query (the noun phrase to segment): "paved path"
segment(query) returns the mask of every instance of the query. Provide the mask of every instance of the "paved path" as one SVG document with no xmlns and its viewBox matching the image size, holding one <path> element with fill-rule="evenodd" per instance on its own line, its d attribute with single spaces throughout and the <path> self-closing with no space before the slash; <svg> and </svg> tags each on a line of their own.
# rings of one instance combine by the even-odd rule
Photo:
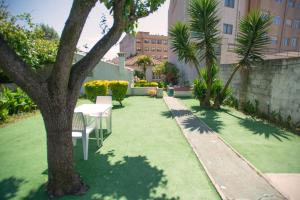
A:
<svg viewBox="0 0 300 200">
<path fill-rule="evenodd" d="M 171 111 L 181 129 L 203 166 L 222 198 L 227 200 L 279 200 L 286 199 L 273 187 L 256 171 L 244 160 L 227 145 L 205 124 L 201 121 L 176 99 L 172 97 L 164 97 L 165 102 Z"/>
<path fill-rule="evenodd" d="M 264 174 L 269 178 L 273 185 L 275 185 L 278 190 L 282 192 L 289 200 L 299 200 L 300 198 L 300 174 L 288 173 L 289 174 L 271 173 Z"/>
</svg>

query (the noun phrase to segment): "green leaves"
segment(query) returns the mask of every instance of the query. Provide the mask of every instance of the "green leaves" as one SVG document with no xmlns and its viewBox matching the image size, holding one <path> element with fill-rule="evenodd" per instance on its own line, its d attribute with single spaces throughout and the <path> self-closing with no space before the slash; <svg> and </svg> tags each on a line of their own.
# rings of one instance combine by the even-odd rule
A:
<svg viewBox="0 0 300 200">
<path fill-rule="evenodd" d="M 43 29 L 37 27 L 40 27 L 32 23 L 31 18 L 29 14 L 24 14 L 17 16 L 12 16 L 7 12 L 3 6 L 0 6 L 0 13 L 7 13 L 5 14 L 1 14 L 0 21 L 0 33 L 11 48 L 29 65 L 34 69 L 42 68 L 45 64 L 54 63 L 56 55 L 59 41 L 57 39 L 53 40 L 49 40 L 45 39 L 45 33 Z M 19 24 L 24 24 L 23 26 Z"/>
<path fill-rule="evenodd" d="M 190 17 L 190 30 L 191 40 L 194 41 L 200 56 L 200 60 L 203 60 L 205 58 L 214 61 L 216 58 L 216 54 L 215 49 L 218 44 L 220 39 L 219 36 L 218 24 L 220 20 L 217 14 L 217 9 L 218 3 L 214 0 L 193 0 L 190 4 L 189 10 L 188 10 Z"/>
<path fill-rule="evenodd" d="M 177 55 L 179 60 L 184 62 L 187 63 L 191 62 L 192 63 L 198 63 L 197 56 L 197 51 L 195 43 L 193 43 L 190 39 L 190 31 L 188 25 L 185 24 L 178 21 L 175 25 L 170 28 L 169 33 L 171 41 L 171 48 Z"/>
<path fill-rule="evenodd" d="M 126 0 L 122 15 L 124 20 L 127 22 L 127 26 L 125 27 L 125 31 L 128 33 L 134 33 L 137 27 L 137 20 L 140 18 L 145 17 L 157 10 L 165 1 L 166 0 Z M 120 2 L 116 0 L 100 0 L 100 2 L 105 3 L 103 4 L 109 9 L 111 14 L 113 14 L 114 10 L 114 5 L 120 3 Z"/>
<path fill-rule="evenodd" d="M 17 114 L 23 112 L 29 112 L 36 109 L 37 108 L 36 104 L 32 101 L 32 99 L 28 97 L 28 95 L 19 88 L 17 88 L 15 92 L 7 88 L 4 88 L 2 93 L 0 97 L 0 105 L 0 115 L 4 117 L 0 120 L 5 120 L 6 111 L 9 115 Z"/>
<path fill-rule="evenodd" d="M 271 43 L 268 34 L 268 30 L 271 23 L 271 17 L 259 11 L 252 11 L 245 17 L 241 20 L 240 25 L 240 30 L 237 39 L 237 45 L 235 51 L 241 59 L 239 63 L 243 66 L 249 66 L 254 63 L 259 62 L 263 60 L 263 54 L 266 50 L 267 45 Z"/>
</svg>

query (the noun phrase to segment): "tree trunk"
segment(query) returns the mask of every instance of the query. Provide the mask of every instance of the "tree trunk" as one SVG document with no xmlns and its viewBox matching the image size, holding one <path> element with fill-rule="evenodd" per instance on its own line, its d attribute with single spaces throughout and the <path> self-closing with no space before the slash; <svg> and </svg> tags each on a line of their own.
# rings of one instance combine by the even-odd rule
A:
<svg viewBox="0 0 300 200">
<path fill-rule="evenodd" d="M 226 83 L 224 87 L 220 93 L 221 94 L 217 95 L 214 101 L 214 105 L 213 107 L 217 109 L 219 109 L 223 102 L 225 93 L 229 86 L 235 74 L 241 66 L 240 64 L 237 64 L 234 69 L 232 73 Z"/>
<path fill-rule="evenodd" d="M 241 76 L 240 82 L 241 80 L 239 90 L 239 109 L 242 109 L 243 105 L 246 103 L 247 99 L 247 91 L 249 72 L 248 68 L 241 68 L 240 73 L 240 78 Z"/>
<path fill-rule="evenodd" d="M 209 108 L 211 107 L 210 98 L 211 100 L 211 94 L 212 78 L 212 71 L 211 73 L 212 67 L 212 61 L 211 61 L 208 59 L 206 59 L 207 76 L 207 82 L 206 80 L 207 88 L 206 94 L 205 96 L 202 107 Z"/>
<path fill-rule="evenodd" d="M 72 123 L 73 111 L 75 106 L 72 108 L 67 108 L 64 104 L 56 105 L 53 101 L 43 107 L 41 109 L 45 124 L 47 135 L 47 150 L 48 172 L 48 181 L 47 190 L 49 195 L 57 197 L 62 196 L 68 194 L 78 194 L 83 193 L 88 189 L 81 181 L 79 175 L 75 172 L 74 168 L 73 157 L 72 134 Z"/>
</svg>

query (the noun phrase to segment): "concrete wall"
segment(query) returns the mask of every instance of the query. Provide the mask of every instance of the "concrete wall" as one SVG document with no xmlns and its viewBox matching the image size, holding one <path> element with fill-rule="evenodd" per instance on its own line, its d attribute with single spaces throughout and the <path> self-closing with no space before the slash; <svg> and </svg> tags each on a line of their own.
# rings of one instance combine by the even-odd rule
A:
<svg viewBox="0 0 300 200">
<path fill-rule="evenodd" d="M 252 66 L 249 72 L 247 91 L 246 98 L 253 103 L 257 99 L 259 103 L 259 110 L 269 115 L 273 111 L 279 112 L 285 121 L 290 114 L 294 123 L 300 121 L 300 58 L 289 58 L 291 59 L 269 60 L 257 66 Z M 220 77 L 225 83 L 234 68 L 229 65 L 221 65 L 220 70 Z M 231 84 L 233 95 L 237 98 L 239 98 L 240 76 L 238 71 Z"/>
<path fill-rule="evenodd" d="M 137 53 L 136 50 L 136 41 L 135 37 L 134 37 L 131 35 L 130 34 L 126 34 L 125 36 L 120 43 L 120 52 L 126 52 L 126 57 L 128 57 L 136 54 Z"/>
<path fill-rule="evenodd" d="M 84 82 L 86 82 L 92 80 L 125 80 L 129 82 L 128 94 L 132 93 L 131 92 L 130 90 L 132 83 L 133 85 L 133 70 L 126 68 L 126 67 L 113 64 L 101 61 L 100 61 L 89 75 L 85 80 Z M 79 60 L 84 56 L 76 53 L 75 58 L 74 57 L 75 62 Z M 81 90 L 82 94 L 84 92 L 84 88 L 82 86 Z"/>
</svg>

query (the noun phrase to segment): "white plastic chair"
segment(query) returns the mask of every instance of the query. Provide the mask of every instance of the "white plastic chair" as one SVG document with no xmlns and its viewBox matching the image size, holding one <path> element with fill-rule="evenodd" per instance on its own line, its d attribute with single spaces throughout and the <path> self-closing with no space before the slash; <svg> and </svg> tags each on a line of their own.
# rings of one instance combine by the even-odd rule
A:
<svg viewBox="0 0 300 200">
<path fill-rule="evenodd" d="M 111 114 L 112 110 L 110 108 L 108 111 L 102 114 L 102 119 L 105 119 L 106 121 L 106 125 L 107 133 L 111 133 L 112 131 Z M 107 104 L 111 106 L 112 108 L 112 97 L 110 96 L 97 96 L 96 103 L 97 104 Z"/>
<path fill-rule="evenodd" d="M 79 112 L 75 113 L 74 113 L 73 117 L 72 128 L 72 137 L 74 147 L 76 144 L 76 140 L 79 138 L 83 139 L 82 140 L 83 150 L 84 160 L 87 160 L 88 158 L 88 153 L 89 139 L 89 135 L 95 128 L 95 122 L 93 122 L 92 120 L 90 124 L 87 124 L 85 119 L 83 113 Z"/>
</svg>

